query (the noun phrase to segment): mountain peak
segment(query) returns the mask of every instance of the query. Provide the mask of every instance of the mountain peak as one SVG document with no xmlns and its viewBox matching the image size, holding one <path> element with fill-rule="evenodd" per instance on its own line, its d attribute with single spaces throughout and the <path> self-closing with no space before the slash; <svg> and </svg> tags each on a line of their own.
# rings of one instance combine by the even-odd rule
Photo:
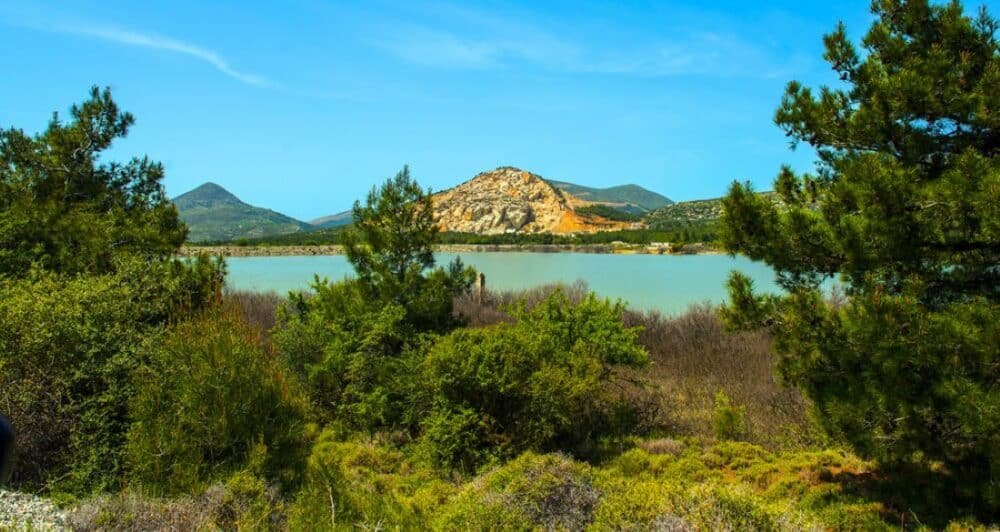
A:
<svg viewBox="0 0 1000 532">
<path fill-rule="evenodd" d="M 243 204 L 240 199 L 220 185 L 212 182 L 207 182 L 177 197 L 172 201 L 180 208 L 197 205 L 222 204 L 228 204 L 232 205 Z"/>
<path fill-rule="evenodd" d="M 181 219 L 189 226 L 189 240 L 193 242 L 219 240 L 231 240 L 239 238 L 252 238 L 310 230 L 312 226 L 274 211 L 249 205 L 216 183 L 207 182 L 173 199 Z"/>
</svg>

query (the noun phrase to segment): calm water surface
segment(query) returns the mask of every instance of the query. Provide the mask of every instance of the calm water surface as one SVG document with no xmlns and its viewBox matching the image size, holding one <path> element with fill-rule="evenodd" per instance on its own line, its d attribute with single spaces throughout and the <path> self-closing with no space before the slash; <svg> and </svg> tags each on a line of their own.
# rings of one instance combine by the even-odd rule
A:
<svg viewBox="0 0 1000 532">
<path fill-rule="evenodd" d="M 705 302 L 722 303 L 726 296 L 724 284 L 731 270 L 739 270 L 753 279 L 759 291 L 777 291 L 773 272 L 768 266 L 741 257 L 733 258 L 723 255 L 674 256 L 559 253 L 484 252 L 480 253 L 441 253 L 436 255 L 439 264 L 445 264 L 456 256 L 485 274 L 488 288 L 499 290 L 528 288 L 546 283 L 584 281 L 599 295 L 623 300 L 636 308 L 674 314 L 684 311 L 691 304 Z M 315 273 L 336 281 L 352 273 L 345 256 L 288 256 L 284 257 L 235 257 L 227 259 L 229 267 L 228 287 L 239 290 L 272 291 L 283 292 L 308 289 Z"/>
</svg>

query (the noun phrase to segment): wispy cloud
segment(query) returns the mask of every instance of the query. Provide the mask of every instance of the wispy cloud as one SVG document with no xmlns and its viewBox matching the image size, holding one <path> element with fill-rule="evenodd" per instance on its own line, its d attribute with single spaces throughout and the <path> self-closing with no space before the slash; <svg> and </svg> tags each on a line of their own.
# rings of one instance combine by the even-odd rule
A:
<svg viewBox="0 0 1000 532">
<path fill-rule="evenodd" d="M 557 72 L 614 74 L 659 77 L 695 75 L 699 76 L 768 78 L 787 75 L 789 65 L 764 44 L 752 42 L 735 34 L 678 28 L 666 35 L 650 35 L 618 33 L 629 37 L 612 40 L 604 39 L 595 30 L 573 37 L 573 27 L 564 27 L 558 32 L 551 23 L 545 27 L 522 20 L 461 8 L 439 9 L 449 4 L 438 4 L 437 17 L 415 23 L 411 21 L 379 27 L 370 36 L 371 44 L 406 62 L 440 68 L 479 69 L 526 65 Z"/>
<path fill-rule="evenodd" d="M 22 21 L 20 25 L 47 32 L 92 38 L 133 47 L 145 48 L 173 53 L 186 56 L 208 64 L 221 73 L 240 82 L 257 87 L 274 88 L 276 84 L 262 76 L 236 69 L 216 51 L 176 39 L 158 34 L 133 31 L 110 26 L 97 25 L 85 22 L 45 23 Z"/>
<path fill-rule="evenodd" d="M 555 68 L 558 63 L 574 62 L 579 51 L 574 45 L 543 32 L 519 30 L 509 32 L 510 38 L 501 36 L 483 37 L 469 37 L 445 30 L 414 24 L 401 24 L 384 27 L 371 41 L 373 45 L 403 60 L 426 66 L 450 68 L 473 68 L 477 69 L 497 67 L 515 61 L 526 61 Z"/>
<path fill-rule="evenodd" d="M 547 70 L 564 72 L 616 74 L 656 77 L 695 75 L 717 77 L 752 77 L 767 78 L 786 75 L 788 69 L 770 58 L 765 51 L 735 37 L 710 35 L 691 35 L 682 40 L 649 42 L 623 49 L 598 51 L 553 37 L 531 41 L 464 37 L 455 33 L 425 28 L 410 28 L 399 35 L 375 42 L 376 46 L 405 61 L 426 66 L 448 68 L 493 68 L 525 63 Z"/>
<path fill-rule="evenodd" d="M 765 49 L 734 35 L 703 32 L 685 32 L 683 38 L 649 42 L 626 50 L 610 51 L 595 54 L 586 62 L 574 66 L 580 71 L 614 74 L 616 73 L 655 77 L 688 76 L 771 78 L 788 76 L 791 69 L 787 62 L 776 59 Z"/>
</svg>

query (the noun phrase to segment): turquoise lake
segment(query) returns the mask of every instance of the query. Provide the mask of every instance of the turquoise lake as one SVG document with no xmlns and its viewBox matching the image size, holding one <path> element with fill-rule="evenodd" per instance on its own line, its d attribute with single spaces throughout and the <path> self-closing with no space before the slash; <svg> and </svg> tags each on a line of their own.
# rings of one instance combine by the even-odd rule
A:
<svg viewBox="0 0 1000 532">
<path fill-rule="evenodd" d="M 723 255 L 664 256 L 656 255 L 625 255 L 566 253 L 481 252 L 477 253 L 441 253 L 436 255 L 439 264 L 446 264 L 456 256 L 485 274 L 488 288 L 496 290 L 521 289 L 549 283 L 585 281 L 593 291 L 602 296 L 622 299 L 635 309 L 658 310 L 666 314 L 678 314 L 693 304 L 705 302 L 722 303 L 726 297 L 724 284 L 732 270 L 739 270 L 753 279 L 759 291 L 777 291 L 773 271 L 766 265 L 741 257 L 734 258 Z M 229 267 L 228 288 L 236 290 L 275 291 L 282 293 L 294 290 L 307 290 L 315 273 L 338 281 L 353 272 L 344 256 L 283 256 L 279 257 L 233 257 L 226 260 Z"/>
</svg>

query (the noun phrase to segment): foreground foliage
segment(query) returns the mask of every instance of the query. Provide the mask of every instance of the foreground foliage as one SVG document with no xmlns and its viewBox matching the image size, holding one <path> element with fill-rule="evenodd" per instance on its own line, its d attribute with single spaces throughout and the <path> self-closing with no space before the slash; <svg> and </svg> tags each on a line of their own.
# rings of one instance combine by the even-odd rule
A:
<svg viewBox="0 0 1000 532">
<path fill-rule="evenodd" d="M 218 263 L 201 259 L 188 264 L 168 262 L 152 265 L 143 261 L 123 261 L 116 264 L 117 273 L 97 276 L 66 277 L 35 270 L 22 280 L 0 279 L 0 370 L 0 389 L 4 390 L 1 406 L 18 429 L 18 452 L 13 481 L 24 486 L 79 492 L 116 486 L 123 471 L 123 445 L 128 426 L 128 403 L 135 391 L 132 375 L 147 356 L 141 346 L 144 338 L 158 333 L 172 317 L 184 315 L 212 303 L 222 279 Z"/>
<path fill-rule="evenodd" d="M 666 439 L 642 441 L 613 460 L 594 466 L 560 453 L 540 454 L 528 452 L 471 478 L 455 480 L 417 462 L 385 440 L 358 439 L 328 431 L 318 438 L 308 462 L 305 484 L 292 501 L 274 500 L 253 476 L 241 473 L 190 498 L 164 501 L 134 493 L 87 502 L 71 513 L 76 526 L 85 529 L 106 524 L 160 528 L 195 522 L 202 526 L 232 526 L 234 520 L 258 528 L 286 528 L 294 530 L 342 530 L 362 528 L 457 530 L 647 530 L 895 530 L 901 528 L 976 529 L 975 521 L 961 516 L 941 521 L 950 500 L 933 483 L 917 486 L 878 480 L 874 465 L 839 451 L 797 451 L 773 453 L 752 444 L 737 442 L 708 443 L 697 439 L 682 441 Z M 908 505 L 899 507 L 885 503 L 902 493 L 908 494 Z"/>
<path fill-rule="evenodd" d="M 809 143 L 821 156 L 817 174 L 798 175 L 784 168 L 774 183 L 785 211 L 753 194 L 748 186 L 735 184 L 725 200 L 724 241 L 728 250 L 765 261 L 776 269 L 787 294 L 782 298 L 757 297 L 746 277 L 734 276 L 729 287 L 734 304 L 727 316 L 735 327 L 770 327 L 783 358 L 778 369 L 787 382 L 797 385 L 814 403 L 820 421 L 829 434 L 886 465 L 944 466 L 955 478 L 954 496 L 990 516 L 1000 513 L 1000 362 L 1000 169 L 997 158 L 1000 84 L 1000 45 L 995 36 L 999 24 L 982 11 L 978 17 L 967 17 L 958 1 L 938 6 L 925 0 L 905 1 L 873 1 L 876 20 L 857 50 L 842 25 L 825 38 L 826 58 L 844 83 L 841 89 L 824 87 L 817 92 L 796 82 L 790 83 L 775 119 L 793 141 Z M 843 306 L 827 306 L 818 288 L 821 282 L 838 274 L 849 287 Z"/>
<path fill-rule="evenodd" d="M 419 407 L 422 440 L 436 465 L 471 471 L 487 462 L 511 457 L 525 450 L 550 450 L 567 449 L 583 455 L 603 436 L 630 432 L 629 405 L 610 391 L 617 367 L 645 367 L 649 362 L 647 353 L 636 344 L 637 329 L 622 326 L 623 305 L 600 300 L 591 294 L 574 304 L 559 290 L 532 309 L 516 308 L 513 324 L 501 324 L 489 329 L 458 330 L 438 342 L 422 360 L 414 393 L 422 399 Z"/>
<path fill-rule="evenodd" d="M 176 210 L 166 197 L 160 182 L 164 176 L 162 165 L 145 157 L 136 157 L 125 163 L 101 162 L 101 155 L 112 146 L 114 140 L 125 137 L 134 120 L 131 114 L 119 110 L 108 91 L 94 87 L 88 100 L 70 109 L 70 122 L 63 122 L 56 113 L 44 132 L 32 137 L 15 128 L 0 130 L 0 275 L 20 277 L 27 274 L 32 266 L 65 273 L 103 273 L 114 267 L 116 255 L 135 254 L 164 259 L 178 249 L 185 239 L 186 229 L 178 218 Z"/>
<path fill-rule="evenodd" d="M 291 486 L 296 483 L 306 447 L 308 402 L 295 381 L 288 378 L 275 357 L 266 355 L 259 339 L 237 313 L 231 310 L 216 310 L 178 325 L 165 334 L 149 338 L 143 345 L 146 362 L 132 373 L 136 392 L 130 403 L 130 416 L 133 420 L 128 433 L 127 450 L 131 476 L 148 489 L 159 489 L 166 493 L 190 493 L 247 465 L 264 478 Z"/>
</svg>

